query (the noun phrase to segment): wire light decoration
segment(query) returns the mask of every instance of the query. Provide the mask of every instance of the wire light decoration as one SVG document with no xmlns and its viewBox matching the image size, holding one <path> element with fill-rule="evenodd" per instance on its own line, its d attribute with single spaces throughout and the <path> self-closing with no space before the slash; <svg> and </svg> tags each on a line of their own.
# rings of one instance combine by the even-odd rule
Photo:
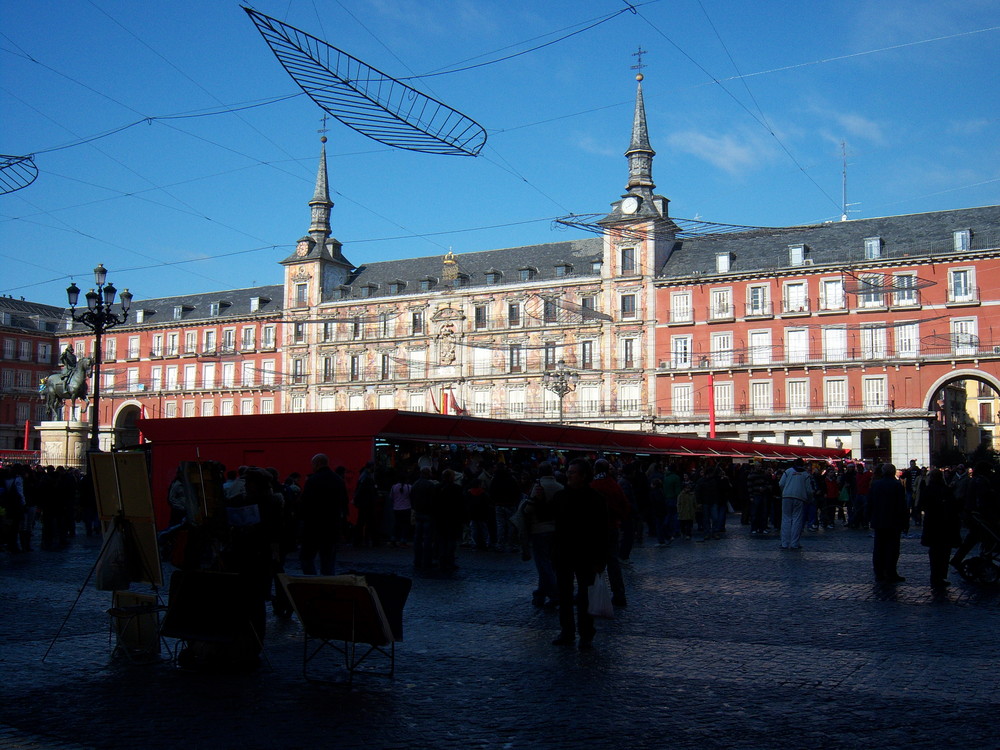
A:
<svg viewBox="0 0 1000 750">
<path fill-rule="evenodd" d="M 0 155 L 0 195 L 7 194 L 28 186 L 38 177 L 38 170 L 32 155 L 22 156 Z"/>
<path fill-rule="evenodd" d="M 376 141 L 397 148 L 432 154 L 477 156 L 488 138 L 485 129 L 473 120 L 442 103 L 410 87 L 335 47 L 307 33 L 244 6 L 246 11 L 279 61 L 292 78 L 315 103 L 343 124 Z"/>
<path fill-rule="evenodd" d="M 555 220 L 556 224 L 600 235 L 609 231 L 625 239 L 643 240 L 652 238 L 663 232 L 663 228 L 648 230 L 641 227 L 617 226 L 607 226 L 599 221 L 605 218 L 603 214 L 573 214 Z M 742 232 L 773 229 L 768 227 L 737 225 L 704 221 L 699 219 L 687 219 L 673 217 L 669 218 L 676 226 L 675 237 L 679 239 L 705 237 Z"/>
</svg>

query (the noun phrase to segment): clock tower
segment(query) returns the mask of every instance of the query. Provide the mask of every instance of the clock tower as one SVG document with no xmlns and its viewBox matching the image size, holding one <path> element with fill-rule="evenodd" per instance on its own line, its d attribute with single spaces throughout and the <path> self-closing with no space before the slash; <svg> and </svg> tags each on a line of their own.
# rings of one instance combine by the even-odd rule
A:
<svg viewBox="0 0 1000 750">
<path fill-rule="evenodd" d="M 322 146 L 313 197 L 309 202 L 311 217 L 308 233 L 297 241 L 294 252 L 280 263 L 285 266 L 286 304 L 290 307 L 300 306 L 304 300 L 311 306 L 330 299 L 332 290 L 346 282 L 354 266 L 343 256 L 341 243 L 331 236 L 330 216 L 333 205 L 329 195 L 326 149 L 327 139 L 324 135 L 321 139 Z"/>
</svg>

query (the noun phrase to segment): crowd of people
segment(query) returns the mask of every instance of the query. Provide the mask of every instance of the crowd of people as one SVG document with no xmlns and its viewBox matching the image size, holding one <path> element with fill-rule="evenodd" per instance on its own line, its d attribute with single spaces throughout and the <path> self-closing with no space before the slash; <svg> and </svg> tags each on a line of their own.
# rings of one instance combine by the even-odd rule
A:
<svg viewBox="0 0 1000 750">
<path fill-rule="evenodd" d="M 949 566 L 958 567 L 976 544 L 987 541 L 970 521 L 970 513 L 997 525 L 1000 520 L 1000 484 L 990 463 L 926 470 L 913 461 L 901 472 L 889 463 L 871 469 L 861 462 L 806 463 L 800 459 L 787 466 L 757 461 L 749 463 L 596 456 L 571 458 L 556 452 L 538 453 L 440 446 L 414 452 L 383 453 L 361 468 L 350 493 L 347 469 L 317 453 L 307 478 L 293 472 L 282 479 L 276 470 L 243 466 L 225 473 L 221 490 L 226 506 L 226 567 L 252 573 L 265 602 L 275 572 L 297 567 L 305 574 L 334 574 L 338 545 L 411 547 L 415 571 L 449 573 L 458 569 L 460 550 L 492 550 L 500 554 L 517 553 L 534 564 L 538 578 L 530 600 L 537 607 L 559 607 L 561 631 L 555 641 L 589 648 L 594 634 L 586 593 L 598 574 L 606 574 L 615 607 L 628 605 L 622 571 L 636 543 L 667 547 L 678 541 L 710 542 L 724 538 L 735 514 L 753 538 L 777 534 L 781 550 L 799 550 L 804 533 L 843 528 L 869 531 L 873 537 L 873 571 L 876 581 L 889 584 L 904 581 L 897 568 L 901 540 L 915 528 L 928 552 L 931 586 L 946 587 Z M 0 468 L 0 498 L 3 510 L 2 546 L 12 553 L 31 550 L 33 530 L 41 519 L 41 547 L 51 549 L 66 545 L 81 521 L 88 536 L 100 532 L 91 484 L 74 469 L 16 466 Z M 182 527 L 193 506 L 180 471 L 168 491 L 172 526 Z M 271 598 L 278 616 L 291 616 L 289 604 L 277 586 Z M 963 541 L 962 524 L 972 529 Z"/>
<path fill-rule="evenodd" d="M 0 548 L 12 554 L 20 554 L 32 551 L 37 543 L 44 551 L 67 547 L 81 524 L 87 536 L 100 535 L 100 524 L 92 485 L 79 470 L 62 467 L 21 464 L 16 463 L 0 467 Z M 40 539 L 36 540 L 35 533 L 40 527 Z"/>
</svg>

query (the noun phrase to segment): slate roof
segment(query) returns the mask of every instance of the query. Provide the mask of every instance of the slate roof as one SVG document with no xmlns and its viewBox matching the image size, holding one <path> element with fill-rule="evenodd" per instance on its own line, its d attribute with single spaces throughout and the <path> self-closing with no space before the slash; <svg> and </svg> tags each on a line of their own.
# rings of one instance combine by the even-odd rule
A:
<svg viewBox="0 0 1000 750">
<path fill-rule="evenodd" d="M 538 270 L 533 280 L 551 280 L 556 278 L 556 265 L 568 264 L 572 266 L 572 272 L 559 278 L 595 275 L 591 265 L 602 260 L 603 242 L 601 238 L 586 238 L 567 241 L 511 248 L 456 254 L 459 273 L 467 275 L 469 287 L 486 285 L 486 272 L 501 271 L 503 284 L 519 282 L 519 269 L 529 267 Z M 399 279 L 407 284 L 402 293 L 420 292 L 420 281 L 429 277 L 438 280 L 438 287 L 442 285 L 443 264 L 444 254 L 417 258 L 377 262 L 358 266 L 347 282 L 354 291 L 353 297 L 359 297 L 360 288 L 374 284 L 379 288 L 369 296 L 378 297 L 390 295 L 389 285 Z"/>
<path fill-rule="evenodd" d="M 10 315 L 9 327 L 18 328 L 28 331 L 55 332 L 59 327 L 65 317 L 65 311 L 59 307 L 8 297 L 0 297 L 0 313 L 6 313 Z"/>
<path fill-rule="evenodd" d="M 972 230 L 971 250 L 1000 248 L 1000 205 L 984 207 L 846 221 L 786 228 L 766 229 L 679 240 L 658 274 L 661 278 L 716 274 L 716 255 L 731 253 L 730 274 L 789 269 L 789 245 L 804 244 L 807 248 L 805 257 L 811 265 L 841 267 L 864 260 L 865 238 L 880 237 L 882 241 L 882 259 L 899 260 L 908 257 L 945 256 L 954 252 L 953 231 Z"/>
<path fill-rule="evenodd" d="M 279 315 L 282 309 L 284 290 L 282 285 L 263 286 L 139 300 L 133 300 L 127 325 L 132 326 L 140 325 L 163 326 L 196 322 L 221 321 L 259 315 Z M 251 300 L 256 297 L 262 298 L 259 310 L 251 313 Z M 210 305 L 217 302 L 222 303 L 218 315 L 210 315 Z M 184 308 L 182 316 L 178 321 L 174 317 L 174 310 L 178 305 Z M 144 310 L 143 323 L 136 323 L 138 310 Z M 75 324 L 74 330 L 82 328 L 81 324 Z"/>
</svg>

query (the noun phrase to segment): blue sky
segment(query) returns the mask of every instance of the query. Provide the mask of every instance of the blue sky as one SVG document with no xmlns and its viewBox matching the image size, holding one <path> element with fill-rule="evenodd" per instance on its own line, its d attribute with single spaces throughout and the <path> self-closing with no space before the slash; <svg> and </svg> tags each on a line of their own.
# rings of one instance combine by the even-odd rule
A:
<svg viewBox="0 0 1000 750">
<path fill-rule="evenodd" d="M 847 143 L 849 216 L 859 218 L 1000 203 L 1000 4 L 994 0 L 801 2 L 714 0 L 632 1 L 635 9 L 535 51 L 475 69 L 411 81 L 412 85 L 480 122 L 490 137 L 477 158 L 420 154 L 385 147 L 332 120 L 327 123 L 333 230 L 352 263 L 518 246 L 586 235 L 552 226 L 557 216 L 603 212 L 624 190 L 637 48 L 645 49 L 643 82 L 657 187 L 676 217 L 743 225 L 782 226 L 840 219 L 843 141 Z M 96 263 L 105 264 L 115 285 L 143 298 L 281 282 L 279 265 L 308 226 L 322 112 L 294 85 L 237 2 L 178 0 L 162 3 L 119 0 L 0 2 L 0 154 L 34 154 L 40 173 L 33 185 L 0 198 L 0 293 L 61 306 L 71 276 L 86 292 Z M 307 31 L 390 75 L 403 77 L 492 60 L 549 42 L 626 7 L 622 0 L 488 0 L 261 0 L 252 7 Z M 281 101 L 225 114 L 169 119 L 146 119 L 227 110 L 283 97 Z M 141 120 L 145 122 L 80 145 L 70 145 Z"/>
</svg>

